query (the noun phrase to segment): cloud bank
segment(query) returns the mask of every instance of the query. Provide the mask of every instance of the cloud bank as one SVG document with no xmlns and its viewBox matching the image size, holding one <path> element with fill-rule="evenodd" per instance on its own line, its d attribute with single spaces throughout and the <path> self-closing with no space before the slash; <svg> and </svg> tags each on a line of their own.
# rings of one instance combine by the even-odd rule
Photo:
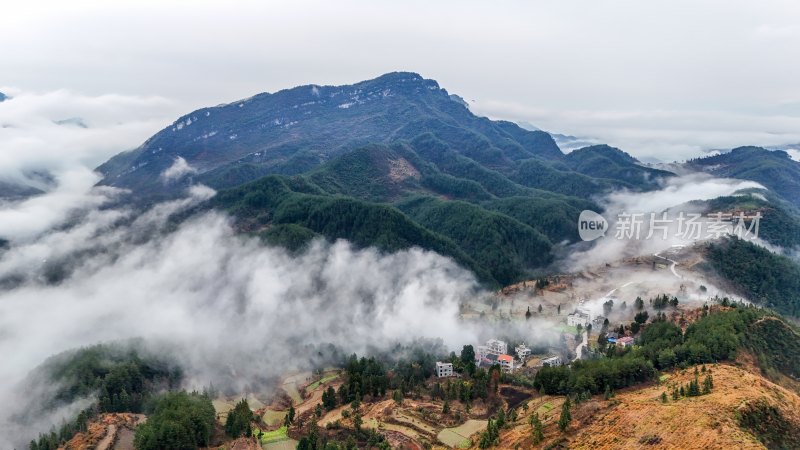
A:
<svg viewBox="0 0 800 450">
<path fill-rule="evenodd" d="M 441 255 L 416 249 L 386 255 L 372 249 L 356 250 L 344 241 L 328 243 L 316 241 L 302 254 L 290 254 L 282 249 L 263 246 L 257 239 L 236 234 L 228 218 L 213 211 L 194 217 L 171 232 L 170 216 L 214 195 L 211 189 L 195 186 L 186 199 L 160 204 L 137 218 L 126 210 L 102 209 L 93 204 L 70 211 L 70 224 L 12 241 L 10 248 L 0 251 L 0 320 L 0 353 L 6 358 L 0 369 L 0 404 L 15 405 L 20 383 L 28 372 L 50 355 L 69 349 L 104 341 L 141 337 L 150 342 L 164 342 L 181 349 L 181 359 L 193 383 L 200 386 L 235 372 L 242 383 L 282 374 L 304 361 L 303 345 L 332 343 L 352 353 L 422 337 L 442 338 L 452 350 L 476 340 L 476 329 L 458 322 L 459 304 L 482 293 L 473 275 Z M 17 429 L 8 416 L 15 408 L 7 408 L 0 419 L 0 443 L 7 444 L 42 430 Z"/>
<path fill-rule="evenodd" d="M 589 246 L 584 243 L 577 244 L 564 259 L 565 266 L 571 271 L 580 271 L 590 267 L 600 265 L 633 256 L 656 254 L 677 245 L 690 245 L 695 241 L 678 235 L 678 224 L 676 220 L 680 213 L 702 213 L 702 207 L 688 204 L 695 200 L 708 200 L 723 196 L 732 195 L 742 190 L 764 187 L 755 182 L 735 179 L 714 178 L 704 173 L 694 173 L 667 179 L 661 189 L 648 192 L 631 192 L 624 190 L 616 191 L 598 200 L 604 210 L 603 215 L 609 223 L 608 232 Z M 644 214 L 641 228 L 640 239 L 617 239 L 618 223 L 622 213 L 631 214 Z M 650 213 L 656 213 L 659 219 L 664 211 L 668 212 L 667 219 L 671 220 L 667 225 L 667 238 L 663 239 L 663 231 L 655 228 L 652 237 L 648 239 Z"/>
</svg>

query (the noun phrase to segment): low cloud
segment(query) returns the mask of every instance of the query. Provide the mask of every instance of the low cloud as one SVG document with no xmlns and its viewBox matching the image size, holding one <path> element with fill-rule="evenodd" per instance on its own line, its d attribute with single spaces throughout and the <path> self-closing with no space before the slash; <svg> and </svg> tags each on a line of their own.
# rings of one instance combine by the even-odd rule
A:
<svg viewBox="0 0 800 450">
<path fill-rule="evenodd" d="M 180 348 L 181 358 L 193 383 L 200 386 L 235 372 L 241 383 L 280 375 L 307 360 L 302 357 L 303 345 L 332 343 L 349 352 L 364 352 L 369 348 L 387 348 L 392 344 L 422 337 L 441 338 L 452 350 L 477 340 L 476 328 L 458 322 L 460 303 L 484 294 L 472 274 L 448 258 L 416 248 L 388 255 L 373 249 L 356 250 L 344 241 L 332 243 L 317 240 L 302 254 L 291 254 L 280 248 L 265 247 L 255 238 L 237 234 L 226 216 L 214 211 L 195 216 L 173 231 L 169 218 L 214 194 L 210 189 L 195 185 L 187 198 L 158 205 L 137 218 L 128 211 L 98 208 L 90 200 L 71 212 L 71 223 L 13 243 L 9 249 L 0 250 L 0 280 L 6 287 L 0 294 L 0 353 L 6 358 L 0 369 L 0 403 L 11 405 L 26 374 L 48 356 L 72 348 L 107 341 L 139 337 Z M 6 415 L 0 419 L 0 444 L 18 443 L 41 430 L 21 428 Z M 13 414 L 13 408 L 6 408 L 2 414 Z"/>
<path fill-rule="evenodd" d="M 178 156 L 172 165 L 161 174 L 161 179 L 166 183 L 177 181 L 185 176 L 197 173 L 196 169 L 189 165 L 187 161 L 183 157 Z"/>
<path fill-rule="evenodd" d="M 800 142 L 800 117 L 796 115 L 771 115 L 736 113 L 723 111 L 643 110 L 572 110 L 537 108 L 516 104 L 492 101 L 473 104 L 473 111 L 490 117 L 530 123 L 547 131 L 576 136 L 583 140 L 601 142 L 620 148 L 642 160 L 670 162 L 686 160 L 700 156 L 715 149 L 729 149 L 744 145 L 779 146 Z M 575 146 L 569 146 L 565 151 L 573 150 Z"/>
<path fill-rule="evenodd" d="M 108 189 L 91 189 L 101 178 L 91 170 L 120 151 L 134 148 L 177 116 L 176 105 L 164 98 L 115 95 L 88 96 L 65 90 L 40 93 L 4 89 L 12 98 L 0 104 L 0 185 L 26 186 L 40 190 L 48 194 L 23 200 L 0 200 L 0 238 L 8 240 L 32 239 L 46 230 L 69 221 L 71 213 L 77 209 L 99 206 L 115 193 Z M 6 196 L 0 191 L 0 199 Z"/>
<path fill-rule="evenodd" d="M 585 243 L 578 243 L 565 258 L 565 265 L 571 271 L 580 271 L 595 266 L 639 255 L 651 255 L 668 249 L 677 245 L 690 245 L 695 241 L 682 238 L 678 233 L 676 218 L 681 214 L 702 213 L 702 207 L 688 204 L 695 200 L 708 200 L 722 196 L 728 196 L 745 189 L 764 188 L 756 182 L 733 179 L 714 178 L 706 174 L 694 173 L 668 179 L 661 189 L 648 192 L 630 192 L 625 190 L 617 191 L 597 200 L 604 209 L 603 215 L 609 223 L 608 232 L 590 246 Z M 639 239 L 617 239 L 617 235 L 621 230 L 630 231 L 618 225 L 621 214 L 643 214 Z M 669 220 L 666 239 L 663 238 L 663 231 L 655 228 L 652 237 L 648 238 L 650 227 L 650 214 L 655 213 L 657 219 L 664 217 L 660 215 L 666 211 Z M 580 247 L 588 247 L 583 251 Z"/>
</svg>

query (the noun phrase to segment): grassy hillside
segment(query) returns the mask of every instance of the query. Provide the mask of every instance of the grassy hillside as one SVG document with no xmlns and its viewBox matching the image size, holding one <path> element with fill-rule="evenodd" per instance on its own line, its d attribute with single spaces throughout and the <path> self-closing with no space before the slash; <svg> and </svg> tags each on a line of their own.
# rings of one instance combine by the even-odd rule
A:
<svg viewBox="0 0 800 450">
<path fill-rule="evenodd" d="M 543 368 L 535 375 L 534 384 L 543 396 L 529 403 L 529 408 L 518 410 L 521 420 L 501 432 L 499 448 L 597 448 L 604 449 L 653 447 L 658 448 L 796 448 L 800 443 L 800 391 L 797 384 L 800 359 L 800 334 L 787 322 L 763 310 L 738 305 L 734 308 L 713 311 L 683 331 L 672 323 L 658 320 L 648 324 L 636 339 L 634 347 L 623 350 L 616 349 L 609 357 L 575 363 L 570 367 Z M 571 409 L 572 420 L 564 433 L 558 430 L 557 424 L 564 399 L 561 395 L 570 395 L 575 406 Z M 544 440 L 535 444 L 528 420 L 535 411 L 543 424 Z M 710 379 L 709 389 L 693 394 L 680 390 L 699 380 L 704 384 Z M 752 364 L 752 354 L 757 358 L 758 366 Z"/>
<path fill-rule="evenodd" d="M 588 448 L 603 449 L 644 447 L 694 449 L 717 448 L 755 449 L 770 448 L 796 448 L 800 441 L 800 417 L 798 413 L 800 398 L 796 393 L 769 382 L 755 374 L 731 365 L 707 365 L 714 380 L 714 388 L 710 394 L 662 402 L 659 397 L 673 385 L 684 385 L 694 379 L 693 368 L 668 372 L 668 377 L 663 383 L 621 392 L 609 401 L 597 400 L 578 406 L 576 425 L 567 437 L 569 448 Z M 767 405 L 774 413 L 772 422 L 758 417 L 759 405 Z M 750 425 L 754 423 L 758 424 L 757 428 Z"/>
</svg>

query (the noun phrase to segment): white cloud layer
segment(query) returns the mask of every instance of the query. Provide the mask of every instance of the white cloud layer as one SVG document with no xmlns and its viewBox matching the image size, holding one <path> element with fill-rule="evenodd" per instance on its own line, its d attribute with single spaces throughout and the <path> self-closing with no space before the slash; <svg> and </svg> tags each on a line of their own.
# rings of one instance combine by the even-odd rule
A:
<svg viewBox="0 0 800 450">
<path fill-rule="evenodd" d="M 284 373 L 295 362 L 307 361 L 301 356 L 303 345 L 334 343 L 349 352 L 363 352 L 370 347 L 387 348 L 391 344 L 421 337 L 441 338 L 453 349 L 476 340 L 475 328 L 458 323 L 459 303 L 481 293 L 472 274 L 440 255 L 416 249 L 385 255 L 373 250 L 355 250 L 343 241 L 331 245 L 318 242 L 301 255 L 291 255 L 281 249 L 264 247 L 256 239 L 235 234 L 226 217 L 213 212 L 192 219 L 173 233 L 165 233 L 170 215 L 209 197 L 211 190 L 194 186 L 189 198 L 159 205 L 142 216 L 132 219 L 126 211 L 84 208 L 69 228 L 52 230 L 0 253 L 0 281 L 7 286 L 0 294 L 0 350 L 5 362 L 0 367 L 0 403 L 13 405 L 23 376 L 48 356 L 78 346 L 141 336 L 152 342 L 163 341 L 179 347 L 190 377 L 198 382 L 219 384 L 219 368 L 236 372 L 243 383 Z M 0 413 L 0 435 L 11 441 L 32 430 L 26 429 L 10 437 L 12 407 Z M 54 284 L 54 276 L 65 278 Z M 268 355 L 263 360 L 251 355 Z"/>
<path fill-rule="evenodd" d="M 174 163 L 161 174 L 162 180 L 166 183 L 176 181 L 187 175 L 197 173 L 197 170 L 189 165 L 185 159 L 179 156 L 175 159 Z"/>
<path fill-rule="evenodd" d="M 117 153 L 137 147 L 180 113 L 175 104 L 163 98 L 113 95 L 86 95 L 63 90 L 42 93 L 15 91 L 12 99 L 0 103 L 0 179 L 26 182 L 30 182 L 29 173 L 34 171 L 58 173 L 88 167 L 93 168 Z"/>
<path fill-rule="evenodd" d="M 692 173 L 667 180 L 661 189 L 648 192 L 630 192 L 623 190 L 614 192 L 598 201 L 604 209 L 603 215 L 609 223 L 606 234 L 595 241 L 594 245 L 585 250 L 579 249 L 586 244 L 577 244 L 564 260 L 570 271 L 580 271 L 593 266 L 598 266 L 632 256 L 650 255 L 667 250 L 676 245 L 692 245 L 695 241 L 691 235 L 684 236 L 679 234 L 677 218 L 681 212 L 686 214 L 703 212 L 701 207 L 688 203 L 695 200 L 708 200 L 723 196 L 733 195 L 743 190 L 756 188 L 763 189 L 761 185 L 755 182 L 735 179 L 714 178 L 706 174 Z M 631 236 L 628 226 L 617 226 L 618 222 L 627 220 L 621 214 L 642 214 L 639 239 L 617 238 L 618 230 L 623 237 Z M 663 231 L 655 227 L 652 237 L 647 238 L 649 234 L 651 213 L 656 213 L 656 219 L 665 218 L 661 214 L 666 211 L 668 223 L 656 223 L 668 227 L 666 240 L 663 236 Z M 705 238 L 708 233 L 702 232 L 700 238 Z"/>
</svg>

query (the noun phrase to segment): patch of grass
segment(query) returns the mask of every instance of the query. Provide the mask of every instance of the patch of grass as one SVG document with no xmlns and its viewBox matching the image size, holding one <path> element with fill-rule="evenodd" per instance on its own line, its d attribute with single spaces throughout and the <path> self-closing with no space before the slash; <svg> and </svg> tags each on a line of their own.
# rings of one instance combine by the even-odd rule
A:
<svg viewBox="0 0 800 450">
<path fill-rule="evenodd" d="M 470 438 L 473 434 L 477 433 L 485 429 L 487 425 L 487 421 L 470 419 L 463 424 L 457 427 L 444 429 L 436 436 L 440 441 L 453 448 L 467 448 L 471 446 L 472 442 Z"/>
<path fill-rule="evenodd" d="M 262 447 L 265 450 L 295 450 L 297 446 L 298 441 L 291 439 L 287 439 L 281 441 L 269 443 L 270 444 L 263 444 Z"/>
<path fill-rule="evenodd" d="M 669 374 L 664 374 L 659 377 L 659 381 L 663 383 L 671 377 Z"/>
<path fill-rule="evenodd" d="M 450 429 L 445 429 L 440 432 L 437 437 L 443 443 L 451 447 L 456 448 L 469 448 L 471 444 L 471 440 L 467 439 L 455 432 Z"/>
<path fill-rule="evenodd" d="M 287 413 L 286 411 L 278 411 L 268 410 L 263 414 L 262 419 L 266 424 L 271 426 L 279 424 L 283 422 L 285 417 Z"/>
<path fill-rule="evenodd" d="M 550 402 L 547 402 L 543 404 L 537 409 L 545 413 L 550 411 L 555 408 L 554 407 Z"/>
<path fill-rule="evenodd" d="M 328 375 L 313 383 L 312 383 L 306 387 L 306 391 L 309 392 L 316 390 L 319 386 L 325 384 L 334 380 L 338 378 L 340 374 L 332 374 Z"/>
<path fill-rule="evenodd" d="M 262 445 L 277 442 L 289 439 L 287 433 L 288 429 L 285 425 L 276 430 L 270 431 L 265 431 L 261 438 Z M 258 437 L 258 433 L 262 430 L 256 429 L 253 432 L 254 436 Z"/>
</svg>

